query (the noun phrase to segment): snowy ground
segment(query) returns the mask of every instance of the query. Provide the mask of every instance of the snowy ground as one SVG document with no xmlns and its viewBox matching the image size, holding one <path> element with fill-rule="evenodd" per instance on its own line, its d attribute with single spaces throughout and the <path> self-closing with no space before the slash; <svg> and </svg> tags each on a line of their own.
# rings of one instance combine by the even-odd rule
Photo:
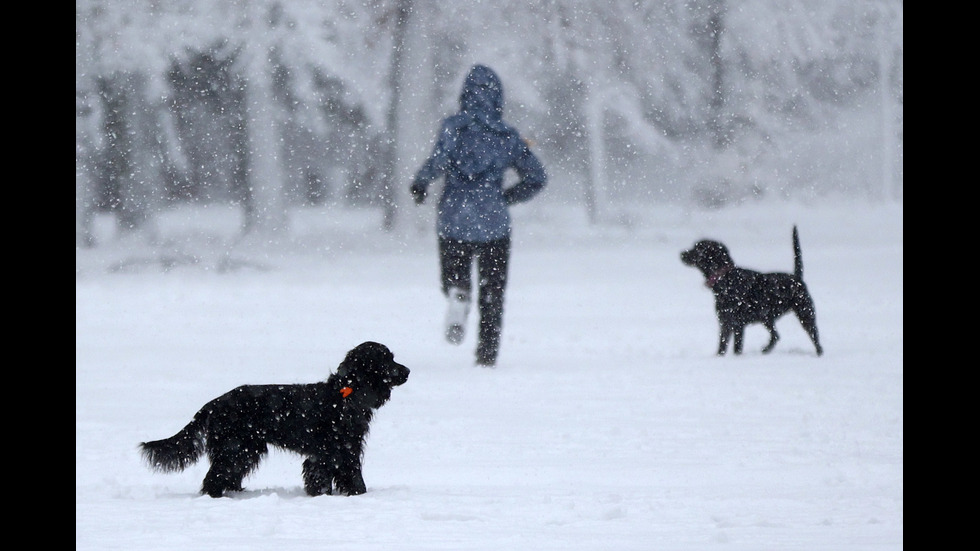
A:
<svg viewBox="0 0 980 551">
<path fill-rule="evenodd" d="M 112 238 L 108 220 L 99 221 L 105 244 L 92 251 L 76 251 L 76 550 L 227 550 L 262 549 L 495 550 L 850 550 L 903 548 L 903 207 L 848 204 L 801 205 L 767 202 L 707 212 L 661 207 L 612 217 L 616 222 L 591 226 L 580 211 L 531 205 L 515 208 L 515 243 L 501 357 L 495 370 L 474 367 L 472 332 L 460 348 L 441 341 L 442 299 L 438 292 L 434 237 L 424 208 L 402 235 L 381 234 L 377 212 L 312 210 L 295 213 L 288 241 L 274 246 L 228 245 L 238 222 L 236 212 L 224 209 L 181 210 L 160 221 L 160 246 L 150 249 Z M 365 458 L 366 495 L 307 497 L 302 490 L 299 457 L 277 451 L 245 482 L 246 492 L 220 500 L 198 495 L 206 461 L 180 474 L 154 474 L 141 462 L 136 444 L 176 433 L 206 401 L 240 384 L 309 382 L 326 378 L 349 348 L 365 340 L 383 341 L 413 373 L 375 418 Z M 744 356 L 717 357 L 712 299 L 697 271 L 681 264 L 677 254 L 702 236 L 726 241 L 738 264 L 764 270 L 792 271 L 791 226 L 800 225 L 806 279 L 814 296 L 825 355 L 818 358 L 795 318 L 785 316 L 777 326 L 783 337 L 771 355 L 761 355 L 765 329 L 750 328 Z"/>
</svg>

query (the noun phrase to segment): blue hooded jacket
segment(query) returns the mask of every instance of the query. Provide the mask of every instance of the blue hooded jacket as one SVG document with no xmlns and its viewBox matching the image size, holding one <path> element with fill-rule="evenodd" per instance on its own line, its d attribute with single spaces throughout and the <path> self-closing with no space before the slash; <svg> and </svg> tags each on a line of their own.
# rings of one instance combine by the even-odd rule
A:
<svg viewBox="0 0 980 551">
<path fill-rule="evenodd" d="M 440 237 L 471 242 L 487 242 L 510 236 L 511 222 L 507 206 L 531 199 L 544 187 L 547 178 L 544 167 L 515 129 L 502 120 L 503 92 L 500 79 L 492 69 L 483 65 L 474 65 L 466 77 L 460 96 L 460 111 L 443 120 L 437 142 L 431 154 L 415 176 L 412 189 L 423 196 L 429 184 L 440 177 L 445 177 L 444 190 L 438 206 L 437 232 Z M 504 173 L 513 168 L 521 180 L 508 189 L 503 188 Z"/>
</svg>

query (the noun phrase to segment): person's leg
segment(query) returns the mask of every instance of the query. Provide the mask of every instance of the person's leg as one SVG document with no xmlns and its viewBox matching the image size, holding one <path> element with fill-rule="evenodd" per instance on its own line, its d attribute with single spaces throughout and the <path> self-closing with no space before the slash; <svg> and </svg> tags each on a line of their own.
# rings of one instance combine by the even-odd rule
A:
<svg viewBox="0 0 980 551">
<path fill-rule="evenodd" d="M 479 340 L 476 354 L 478 364 L 491 366 L 495 364 L 499 349 L 502 326 L 504 296 L 507 280 L 510 251 L 510 239 L 506 238 L 484 244 L 480 248 L 478 254 L 479 298 L 480 321 L 479 330 Z"/>
<path fill-rule="evenodd" d="M 439 250 L 441 274 L 441 290 L 448 300 L 448 304 L 445 325 L 445 334 L 447 341 L 453 344 L 460 344 L 463 340 L 466 319 L 469 311 L 472 282 L 471 272 L 472 268 L 473 245 L 455 240 L 439 238 Z"/>
<path fill-rule="evenodd" d="M 444 295 L 448 295 L 449 289 L 455 287 L 469 293 L 472 285 L 471 278 L 472 257 L 474 253 L 473 245 L 465 242 L 440 237 L 438 241 L 440 262 L 441 289 Z"/>
</svg>

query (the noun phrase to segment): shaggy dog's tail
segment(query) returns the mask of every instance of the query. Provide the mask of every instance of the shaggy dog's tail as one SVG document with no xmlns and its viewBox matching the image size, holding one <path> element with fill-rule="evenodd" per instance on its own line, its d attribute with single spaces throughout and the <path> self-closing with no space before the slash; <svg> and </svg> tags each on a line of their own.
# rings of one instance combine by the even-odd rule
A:
<svg viewBox="0 0 980 551">
<path fill-rule="evenodd" d="M 164 472 L 178 472 L 195 463 L 203 454 L 205 450 L 205 442 L 204 438 L 207 418 L 207 413 L 203 409 L 195 415 L 194 419 L 176 434 L 168 438 L 156 441 L 144 442 L 140 444 L 141 454 L 152 469 Z"/>
<path fill-rule="evenodd" d="M 794 273 L 797 279 L 802 280 L 803 274 L 802 253 L 797 228 L 794 224 L 792 235 L 793 239 L 794 257 Z"/>
</svg>

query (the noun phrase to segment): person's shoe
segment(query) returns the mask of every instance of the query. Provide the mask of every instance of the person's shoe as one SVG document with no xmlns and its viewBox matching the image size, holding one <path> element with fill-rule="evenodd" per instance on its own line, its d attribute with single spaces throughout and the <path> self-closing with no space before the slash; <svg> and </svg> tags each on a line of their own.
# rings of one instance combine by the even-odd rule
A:
<svg viewBox="0 0 980 551">
<path fill-rule="evenodd" d="M 464 336 L 464 326 L 457 324 L 451 324 L 447 326 L 445 337 L 448 342 L 454 345 L 458 345 L 462 343 Z"/>
<path fill-rule="evenodd" d="M 461 344 L 465 335 L 464 329 L 470 305 L 469 302 L 469 293 L 459 288 L 454 287 L 449 289 L 448 296 L 448 306 L 445 325 L 445 334 L 446 340 L 452 344 L 457 345 Z"/>
<path fill-rule="evenodd" d="M 476 365 L 480 367 L 492 368 L 495 367 L 495 360 L 486 358 L 478 358 L 476 361 Z"/>
</svg>

